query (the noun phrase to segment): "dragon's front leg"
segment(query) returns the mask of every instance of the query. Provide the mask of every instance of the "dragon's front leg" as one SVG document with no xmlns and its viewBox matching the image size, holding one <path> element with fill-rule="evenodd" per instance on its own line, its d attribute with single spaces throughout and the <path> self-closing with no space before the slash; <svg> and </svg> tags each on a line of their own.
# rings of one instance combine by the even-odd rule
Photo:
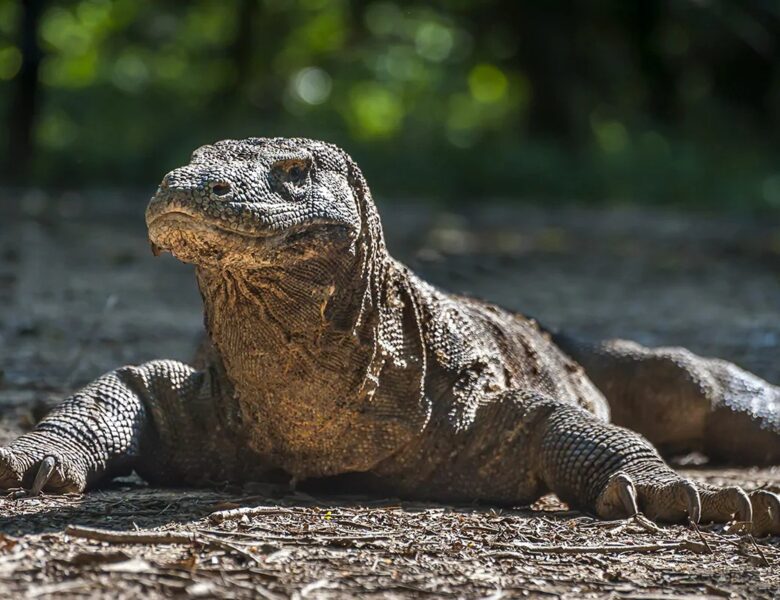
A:
<svg viewBox="0 0 780 600">
<path fill-rule="evenodd" d="M 216 403 L 212 382 L 207 371 L 198 371 L 183 363 L 162 359 L 137 366 L 122 367 L 100 377 L 53 409 L 34 429 L 0 450 L 0 488 L 25 487 L 36 493 L 42 490 L 54 492 L 78 492 L 118 475 L 127 474 L 134 469 L 146 480 L 171 484 L 195 484 L 236 478 L 245 480 L 247 473 L 238 460 L 238 436 L 231 429 L 231 416 L 225 414 L 224 403 Z"/>
<path fill-rule="evenodd" d="M 602 421 L 580 408 L 542 397 L 532 398 L 525 397 L 518 404 L 524 406 L 524 420 L 532 422 L 528 430 L 535 431 L 531 453 L 540 477 L 548 488 L 569 503 L 608 519 L 625 517 L 641 511 L 654 520 L 674 522 L 685 521 L 726 522 L 733 519 L 752 524 L 752 532 L 757 535 L 780 534 L 780 496 L 760 490 L 748 495 L 738 487 L 716 487 L 687 480 L 670 468 L 647 440 L 633 431 Z"/>
</svg>

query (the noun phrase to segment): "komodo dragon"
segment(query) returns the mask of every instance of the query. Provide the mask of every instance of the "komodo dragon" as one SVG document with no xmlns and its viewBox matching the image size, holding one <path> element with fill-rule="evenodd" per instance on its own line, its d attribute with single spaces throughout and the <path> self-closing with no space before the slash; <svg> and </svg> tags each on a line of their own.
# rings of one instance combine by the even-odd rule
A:
<svg viewBox="0 0 780 600">
<path fill-rule="evenodd" d="M 780 534 L 780 496 L 769 492 L 692 483 L 668 467 L 652 444 L 672 452 L 699 450 L 714 458 L 752 464 L 780 464 L 780 389 L 724 361 L 701 358 L 681 348 L 647 348 L 621 339 L 589 344 L 548 333 L 526 317 L 474 299 L 444 293 L 421 280 L 388 254 L 374 203 L 361 171 L 344 150 L 313 139 L 253 139 L 223 141 L 196 149 L 189 164 L 168 173 L 147 208 L 146 219 L 154 253 L 164 250 L 195 266 L 209 335 L 194 366 L 167 359 L 121 367 L 99 378 L 57 406 L 36 428 L 0 450 L 0 486 L 78 492 L 131 469 L 156 484 L 200 485 L 255 480 L 280 472 L 296 481 L 348 474 L 350 489 L 415 498 L 526 505 L 550 490 L 572 505 L 607 519 L 641 512 L 658 521 L 741 521 L 757 535 Z"/>
</svg>

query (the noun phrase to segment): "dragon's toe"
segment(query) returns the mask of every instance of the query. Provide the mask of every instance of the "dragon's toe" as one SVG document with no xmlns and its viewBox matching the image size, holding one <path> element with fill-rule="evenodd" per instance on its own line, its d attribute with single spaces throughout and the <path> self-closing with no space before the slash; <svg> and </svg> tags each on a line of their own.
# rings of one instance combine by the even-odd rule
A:
<svg viewBox="0 0 780 600">
<path fill-rule="evenodd" d="M 637 479 L 624 472 L 618 472 L 610 478 L 609 482 L 597 501 L 596 507 L 598 515 L 603 518 L 614 519 L 633 515 L 640 511 L 653 520 L 668 522 L 679 522 L 688 520 L 698 522 L 702 509 L 701 500 L 696 486 L 690 481 L 679 477 L 663 481 Z"/>
<path fill-rule="evenodd" d="M 769 535 L 780 535 L 780 494 L 775 493 L 765 490 L 757 490 L 750 493 L 749 496 L 752 506 L 753 516 L 753 524 L 752 533 L 757 537 L 761 537 Z"/>
<path fill-rule="evenodd" d="M 684 522 L 689 521 L 698 522 L 702 511 L 702 502 L 697 488 L 691 481 L 681 478 L 663 482 L 640 482 L 636 484 L 638 501 L 639 506 L 646 516 L 652 520 L 666 522 Z"/>
<path fill-rule="evenodd" d="M 750 530 L 750 525 L 753 521 L 753 511 L 750 499 L 742 488 L 736 486 L 720 487 L 704 484 L 698 484 L 702 502 L 702 522 L 725 522 L 736 521 L 740 529 L 746 532 Z"/>
<path fill-rule="evenodd" d="M 780 535 L 780 495 L 766 490 L 758 490 L 747 494 L 740 486 L 720 487 L 690 481 L 681 477 L 660 480 L 633 476 L 621 471 L 612 476 L 596 502 L 596 512 L 601 518 L 616 519 L 634 515 L 641 512 L 654 521 L 673 522 L 734 522 L 737 530 L 760 537 L 768 535 Z"/>
<path fill-rule="evenodd" d="M 53 448 L 43 445 L 35 444 L 28 447 L 23 446 L 0 448 L 0 489 L 25 488 L 32 495 L 36 495 L 42 491 L 57 493 L 82 492 L 86 486 L 86 472 L 84 466 L 77 461 Z"/>
<path fill-rule="evenodd" d="M 20 465 L 18 459 L 13 452 L 5 448 L 0 448 L 0 489 L 5 489 L 21 487 L 24 470 L 23 465 Z"/>
</svg>

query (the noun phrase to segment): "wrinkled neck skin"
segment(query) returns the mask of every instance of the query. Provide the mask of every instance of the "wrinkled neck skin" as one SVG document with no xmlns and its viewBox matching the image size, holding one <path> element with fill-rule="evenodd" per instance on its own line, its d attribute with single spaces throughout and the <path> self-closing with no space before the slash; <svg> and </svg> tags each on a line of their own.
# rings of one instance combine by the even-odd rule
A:
<svg viewBox="0 0 780 600">
<path fill-rule="evenodd" d="M 340 261 L 323 256 L 309 258 L 299 262 L 261 266 L 256 268 L 224 268 L 199 265 L 196 270 L 198 283 L 205 305 L 207 325 L 217 347 L 224 351 L 223 358 L 233 362 L 241 357 L 232 355 L 234 349 L 239 355 L 245 354 L 247 347 L 233 348 L 230 342 L 236 342 L 246 333 L 255 337 L 262 332 L 270 336 L 264 345 L 269 345 L 277 353 L 283 353 L 289 344 L 273 343 L 277 340 L 291 342 L 299 341 L 312 343 L 321 337 L 325 331 L 341 329 L 357 332 L 362 329 L 357 318 L 359 312 L 352 306 L 354 297 L 363 295 L 367 287 L 364 274 L 356 271 L 354 255 L 349 257 L 349 264 L 344 264 L 344 256 Z"/>
<path fill-rule="evenodd" d="M 197 279 L 204 300 L 206 328 L 235 388 L 244 422 L 254 448 L 268 457 L 272 465 L 285 469 L 298 479 L 371 469 L 422 431 L 427 416 L 418 411 L 424 373 L 424 357 L 402 364 L 403 378 L 417 382 L 416 394 L 378 392 L 380 380 L 396 380 L 401 375 L 381 336 L 387 317 L 380 308 L 388 283 L 389 258 L 381 247 L 381 255 L 368 258 L 360 253 L 360 239 L 348 248 L 322 248 L 291 261 L 253 268 L 228 269 L 204 266 L 197 267 Z M 418 323 L 411 320 L 399 337 L 419 340 Z M 416 370 L 410 379 L 408 369 Z"/>
</svg>

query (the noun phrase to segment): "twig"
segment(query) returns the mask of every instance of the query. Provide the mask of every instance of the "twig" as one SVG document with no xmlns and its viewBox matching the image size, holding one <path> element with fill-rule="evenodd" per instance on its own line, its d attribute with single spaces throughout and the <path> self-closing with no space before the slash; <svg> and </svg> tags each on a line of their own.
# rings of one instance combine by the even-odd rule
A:
<svg viewBox="0 0 780 600">
<path fill-rule="evenodd" d="M 586 554 L 590 553 L 601 554 L 636 552 L 651 552 L 678 549 L 683 549 L 698 553 L 706 552 L 705 546 L 688 540 L 679 542 L 668 542 L 653 544 L 625 545 L 571 546 L 544 546 L 528 544 L 514 544 L 523 552 L 538 553 L 567 554 Z M 525 558 L 522 552 L 497 552 L 488 555 L 498 558 Z"/>
<path fill-rule="evenodd" d="M 663 530 L 651 521 L 642 513 L 638 512 L 631 518 L 633 522 L 641 527 L 647 531 L 651 533 L 659 533 Z"/>
<path fill-rule="evenodd" d="M 693 521 L 690 521 L 690 525 L 697 534 L 700 540 L 706 549 L 709 554 L 712 554 L 713 552 L 710 546 L 700 530 L 697 523 Z"/>
<path fill-rule="evenodd" d="M 206 538 L 202 537 L 198 537 L 196 541 L 205 545 L 221 549 L 238 554 L 258 564 L 262 563 L 261 559 L 248 550 L 226 541 L 208 537 Z"/>
<path fill-rule="evenodd" d="M 209 515 L 209 520 L 213 523 L 221 523 L 225 521 L 235 520 L 239 520 L 245 517 L 250 518 L 256 516 L 270 514 L 292 514 L 294 511 L 285 508 L 272 506 L 262 506 L 258 507 L 245 507 L 214 512 Z"/>
<path fill-rule="evenodd" d="M 703 584 L 705 588 L 709 593 L 722 597 L 730 598 L 736 595 L 732 591 L 722 588 L 710 583 L 704 582 Z"/>
<path fill-rule="evenodd" d="M 114 544 L 198 544 L 239 554 L 257 563 L 261 562 L 259 558 L 250 552 L 227 541 L 208 536 L 204 536 L 189 532 L 155 532 L 113 531 L 72 525 L 68 525 L 65 531 L 66 535 Z"/>
<path fill-rule="evenodd" d="M 753 546 L 761 558 L 763 562 L 766 567 L 771 566 L 763 551 L 756 541 L 752 534 L 747 534 Z"/>
<path fill-rule="evenodd" d="M 268 536 L 262 536 L 247 532 L 239 531 L 230 531 L 215 529 L 210 529 L 200 528 L 197 532 L 210 536 L 228 536 L 247 539 L 260 542 L 265 541 Z"/>
<path fill-rule="evenodd" d="M 381 532 L 356 535 L 350 535 L 319 533 L 310 531 L 298 536 L 279 536 L 255 535 L 251 533 L 210 529 L 199 529 L 198 531 L 205 534 L 213 535 L 232 536 L 247 539 L 253 542 L 263 543 L 269 540 L 294 540 L 339 541 L 365 541 L 393 539 L 392 532 Z"/>
<path fill-rule="evenodd" d="M 67 525 L 65 535 L 115 544 L 188 544 L 197 541 L 197 536 L 190 532 L 179 532 L 115 531 L 71 525 Z"/>
</svg>

